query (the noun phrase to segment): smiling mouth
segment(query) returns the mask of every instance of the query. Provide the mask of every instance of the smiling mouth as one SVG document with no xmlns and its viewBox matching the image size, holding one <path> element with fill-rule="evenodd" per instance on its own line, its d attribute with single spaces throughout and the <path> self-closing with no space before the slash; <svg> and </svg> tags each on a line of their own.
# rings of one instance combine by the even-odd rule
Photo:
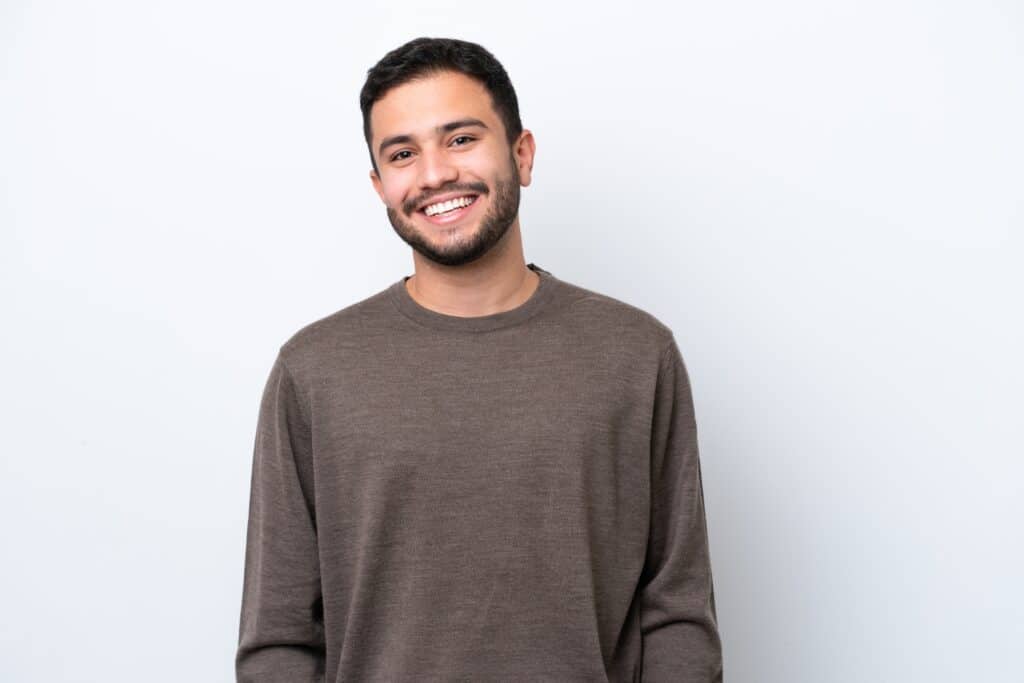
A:
<svg viewBox="0 0 1024 683">
<path fill-rule="evenodd" d="M 479 195 L 473 194 L 467 194 L 441 203 L 437 205 L 430 203 L 418 210 L 420 212 L 429 217 L 442 216 L 452 213 L 462 208 L 465 208 L 473 204 L 477 200 Z M 428 209 L 432 209 L 430 213 L 426 213 Z"/>
<path fill-rule="evenodd" d="M 465 195 L 456 199 L 441 204 L 441 206 L 433 209 L 434 213 L 428 214 L 426 209 L 433 205 L 429 205 L 417 211 L 432 223 L 442 225 L 456 221 L 473 209 L 479 199 L 479 195 Z M 441 211 L 437 210 L 439 207 Z"/>
</svg>

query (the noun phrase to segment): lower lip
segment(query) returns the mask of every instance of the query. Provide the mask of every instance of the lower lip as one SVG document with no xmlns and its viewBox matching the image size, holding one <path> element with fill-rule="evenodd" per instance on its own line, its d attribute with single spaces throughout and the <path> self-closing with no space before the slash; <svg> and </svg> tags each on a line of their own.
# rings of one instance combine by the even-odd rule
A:
<svg viewBox="0 0 1024 683">
<path fill-rule="evenodd" d="M 447 214 L 441 215 L 430 216 L 420 211 L 421 214 L 430 222 L 436 225 L 446 225 L 458 221 L 468 214 L 480 201 L 479 195 L 472 203 Z"/>
</svg>

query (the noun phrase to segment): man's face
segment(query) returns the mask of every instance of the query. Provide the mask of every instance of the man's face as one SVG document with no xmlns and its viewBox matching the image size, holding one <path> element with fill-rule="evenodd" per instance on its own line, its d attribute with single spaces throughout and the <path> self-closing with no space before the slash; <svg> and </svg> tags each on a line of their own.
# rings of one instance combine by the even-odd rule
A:
<svg viewBox="0 0 1024 683">
<path fill-rule="evenodd" d="M 372 184 L 387 207 L 387 216 L 397 234 L 417 252 L 434 262 L 452 267 L 475 261 L 497 244 L 517 219 L 520 200 L 520 185 L 529 185 L 533 149 L 531 133 L 522 132 L 529 139 L 510 150 L 503 125 L 491 104 L 491 97 L 482 84 L 459 72 L 445 72 L 396 87 L 375 103 L 371 111 L 371 144 L 380 175 L 371 171 Z M 434 213 L 452 206 L 433 207 L 435 203 L 456 198 L 455 208 L 444 213 Z"/>
</svg>

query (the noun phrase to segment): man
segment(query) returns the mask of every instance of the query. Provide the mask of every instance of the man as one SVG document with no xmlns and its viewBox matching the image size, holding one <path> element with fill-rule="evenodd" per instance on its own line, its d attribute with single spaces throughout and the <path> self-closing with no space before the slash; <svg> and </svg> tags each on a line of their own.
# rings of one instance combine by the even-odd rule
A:
<svg viewBox="0 0 1024 683">
<path fill-rule="evenodd" d="M 723 680 L 693 407 L 687 372 L 671 330 L 639 308 L 569 283 L 524 258 L 518 217 L 519 187 L 530 184 L 536 142 L 520 122 L 516 95 L 503 67 L 483 47 L 463 41 L 419 38 L 392 51 L 371 69 L 360 96 L 373 185 L 397 234 L 413 248 L 415 274 L 299 330 L 280 347 L 263 394 L 255 443 L 237 665 L 238 681 L 690 681 Z"/>
</svg>

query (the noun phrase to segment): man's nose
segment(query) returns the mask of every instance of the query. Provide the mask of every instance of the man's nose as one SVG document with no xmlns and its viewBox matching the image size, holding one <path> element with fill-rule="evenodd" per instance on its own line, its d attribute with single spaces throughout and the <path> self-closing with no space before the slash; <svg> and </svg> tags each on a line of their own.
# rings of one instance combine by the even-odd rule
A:
<svg viewBox="0 0 1024 683">
<path fill-rule="evenodd" d="M 455 181 L 458 176 L 458 170 L 444 150 L 434 150 L 424 149 L 421 154 L 420 165 L 420 185 L 424 188 L 438 188 Z"/>
</svg>

